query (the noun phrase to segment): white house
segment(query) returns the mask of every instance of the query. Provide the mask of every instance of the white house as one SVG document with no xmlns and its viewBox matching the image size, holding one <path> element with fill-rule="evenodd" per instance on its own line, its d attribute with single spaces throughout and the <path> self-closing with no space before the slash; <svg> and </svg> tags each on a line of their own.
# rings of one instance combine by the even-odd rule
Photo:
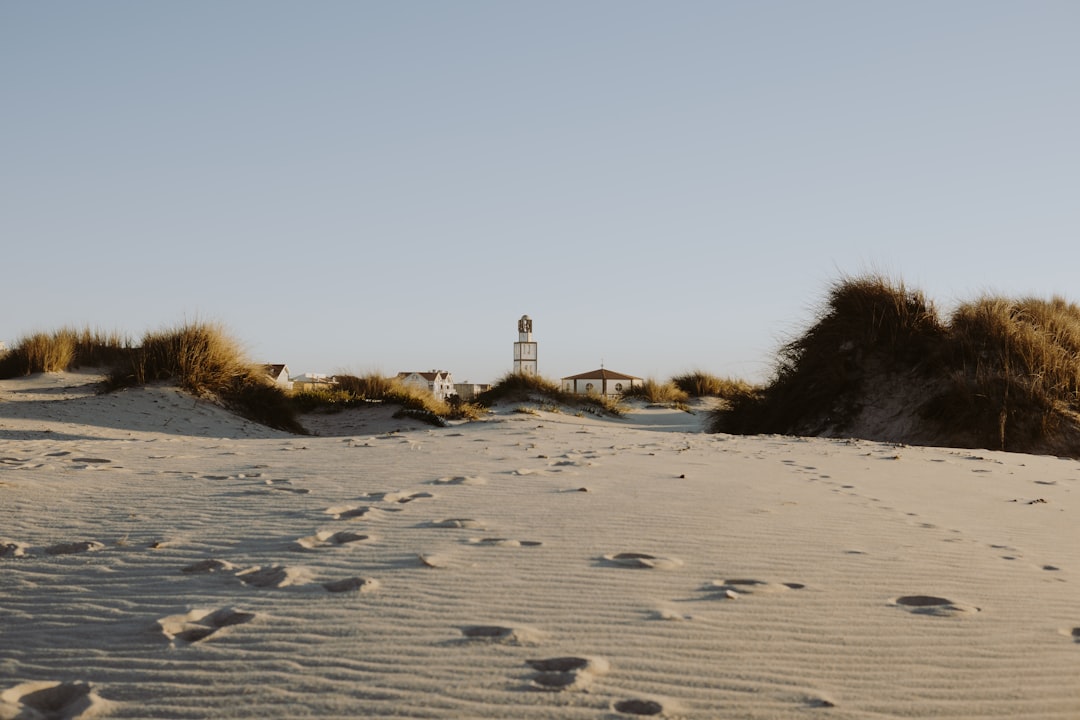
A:
<svg viewBox="0 0 1080 720">
<path fill-rule="evenodd" d="M 292 378 L 292 383 L 294 391 L 300 392 L 309 391 L 316 391 L 322 389 L 333 389 L 337 384 L 336 380 L 332 377 L 323 374 L 315 373 L 306 373 Z"/>
<path fill-rule="evenodd" d="M 642 385 L 644 380 L 638 377 L 627 375 L 603 368 L 573 376 L 561 378 L 562 390 L 577 394 L 596 394 L 608 396 L 616 396 L 629 388 Z"/>
<path fill-rule="evenodd" d="M 464 401 L 472 401 L 481 393 L 491 389 L 492 385 L 488 384 L 470 383 L 467 379 L 464 383 L 454 383 L 454 392 Z"/>
<path fill-rule="evenodd" d="M 287 364 L 267 364 L 263 366 L 265 371 L 277 386 L 285 390 L 290 390 L 294 387 L 290 377 L 290 372 Z"/>
<path fill-rule="evenodd" d="M 455 394 L 455 387 L 451 372 L 442 370 L 433 370 L 429 372 L 398 372 L 397 377 L 398 381 L 404 384 L 425 389 L 431 392 L 437 399 L 444 400 L 449 396 Z"/>
</svg>

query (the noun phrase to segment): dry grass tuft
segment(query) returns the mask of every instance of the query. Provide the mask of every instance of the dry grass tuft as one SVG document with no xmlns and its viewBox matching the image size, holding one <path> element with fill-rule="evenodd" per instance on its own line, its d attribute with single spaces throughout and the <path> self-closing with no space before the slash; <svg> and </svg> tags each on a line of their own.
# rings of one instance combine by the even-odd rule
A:
<svg viewBox="0 0 1080 720">
<path fill-rule="evenodd" d="M 0 377 L 8 378 L 44 372 L 61 372 L 81 367 L 107 367 L 113 365 L 131 351 L 131 341 L 120 333 L 106 333 L 99 330 L 64 328 L 51 333 L 36 332 L 18 340 L 12 348 L 0 358 Z"/>
<path fill-rule="evenodd" d="M 689 394 L 680 388 L 672 381 L 660 382 L 652 378 L 648 378 L 641 383 L 623 391 L 622 395 L 623 399 L 638 399 L 654 404 L 672 405 L 685 403 L 689 398 Z"/>
<path fill-rule="evenodd" d="M 501 378 L 488 390 L 478 396 L 475 402 L 486 409 L 499 402 L 534 402 L 544 405 L 559 405 L 571 407 L 595 414 L 620 416 L 626 412 L 618 398 L 605 397 L 598 394 L 586 395 L 579 395 L 563 390 L 557 382 L 535 375 L 515 373 L 508 373 Z"/>
<path fill-rule="evenodd" d="M 729 378 L 723 378 L 698 370 L 673 377 L 671 382 L 678 388 L 692 398 L 714 397 L 724 399 L 745 395 L 754 391 L 754 386 L 744 380 Z"/>
</svg>

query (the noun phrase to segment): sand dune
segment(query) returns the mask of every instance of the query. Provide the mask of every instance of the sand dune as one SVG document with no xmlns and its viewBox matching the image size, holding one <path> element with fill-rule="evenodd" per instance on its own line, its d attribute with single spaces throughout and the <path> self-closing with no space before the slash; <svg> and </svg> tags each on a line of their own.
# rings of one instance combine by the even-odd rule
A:
<svg viewBox="0 0 1080 720">
<path fill-rule="evenodd" d="M 1078 718 L 1080 708 L 1080 463 L 1057 458 L 840 440 L 705 435 L 691 431 L 698 417 L 644 409 L 624 420 L 504 411 L 483 422 L 440 428 L 413 425 L 397 433 L 386 418 L 326 418 L 321 437 L 300 437 L 262 428 L 169 388 L 146 388 L 98 397 L 88 376 L 58 374 L 0 383 L 0 718 L 153 717 L 188 718 L 400 717 L 417 718 Z"/>
</svg>

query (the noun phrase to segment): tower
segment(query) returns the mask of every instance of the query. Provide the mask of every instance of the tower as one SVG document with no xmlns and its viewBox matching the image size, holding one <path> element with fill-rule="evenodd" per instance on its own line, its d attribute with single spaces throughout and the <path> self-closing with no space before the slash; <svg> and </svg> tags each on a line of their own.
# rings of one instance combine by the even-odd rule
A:
<svg viewBox="0 0 1080 720">
<path fill-rule="evenodd" d="M 531 375 L 537 375 L 537 345 L 532 336 L 532 319 L 527 315 L 523 315 L 518 322 L 518 341 L 514 343 L 514 361 L 513 370 L 514 374 Z"/>
</svg>

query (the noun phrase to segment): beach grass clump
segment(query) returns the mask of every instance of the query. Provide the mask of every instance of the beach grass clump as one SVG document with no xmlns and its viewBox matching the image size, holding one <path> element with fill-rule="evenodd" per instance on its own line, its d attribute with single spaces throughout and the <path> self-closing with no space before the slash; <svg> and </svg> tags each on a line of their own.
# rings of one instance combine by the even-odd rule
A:
<svg viewBox="0 0 1080 720">
<path fill-rule="evenodd" d="M 652 378 L 647 378 L 642 382 L 622 390 L 622 399 L 637 399 L 653 404 L 669 405 L 684 404 L 689 398 L 689 394 L 670 381 L 662 382 Z"/>
<path fill-rule="evenodd" d="M 295 419 L 295 413 L 285 392 L 274 384 L 262 367 L 249 361 L 240 344 L 218 323 L 194 322 L 159 331 L 147 333 L 139 346 L 132 349 L 125 360 L 114 367 L 108 378 L 107 387 L 112 389 L 158 382 L 169 382 L 197 395 L 212 395 L 243 416 L 262 424 L 292 432 L 303 433 L 303 429 Z"/>
<path fill-rule="evenodd" d="M 1004 449 L 1028 449 L 1059 438 L 1070 424 L 1069 414 L 1080 410 L 1080 306 L 1056 297 L 1049 300 L 1028 297 L 1016 300 L 995 296 L 987 296 L 959 305 L 950 318 L 950 363 L 953 370 L 945 389 L 926 406 L 925 415 L 939 422 L 969 427 L 986 446 Z"/>
<path fill-rule="evenodd" d="M 543 406 L 564 406 L 578 409 L 592 414 L 622 416 L 626 410 L 618 396 L 606 396 L 595 393 L 580 395 L 565 390 L 555 381 L 534 374 L 508 373 L 494 383 L 491 388 L 477 396 L 476 404 L 487 409 L 497 403 L 516 403 L 531 402 Z"/>
<path fill-rule="evenodd" d="M 335 384 L 333 388 L 293 393 L 293 401 L 300 413 L 318 411 L 331 412 L 378 403 L 397 405 L 402 416 L 407 416 L 437 425 L 444 425 L 446 420 L 461 419 L 477 419 L 485 412 L 480 406 L 462 401 L 457 395 L 445 400 L 437 398 L 428 389 L 404 383 L 395 377 L 388 377 L 375 373 L 359 376 L 346 374 L 334 376 Z"/>
<path fill-rule="evenodd" d="M 19 339 L 11 349 L 0 357 L 0 377 L 9 378 L 45 372 L 62 372 L 82 367 L 108 367 L 122 360 L 131 350 L 131 341 L 119 332 L 108 333 L 87 328 L 78 329 L 68 327 L 52 332 L 36 332 Z"/>
<path fill-rule="evenodd" d="M 694 370 L 674 377 L 670 380 L 672 384 L 692 398 L 702 398 L 711 397 L 725 399 L 745 395 L 754 391 L 754 386 L 745 380 L 718 376 L 699 370 Z"/>
<path fill-rule="evenodd" d="M 1080 455 L 1080 307 L 1061 298 L 1046 300 L 1028 297 L 1016 300 L 990 295 L 959 305 L 946 320 L 940 319 L 932 304 L 920 293 L 877 276 L 843 279 L 831 287 L 826 303 L 805 333 L 781 347 L 771 383 L 727 399 L 729 406 L 713 413 L 712 430 L 721 432 L 852 435 L 885 440 Z"/>
<path fill-rule="evenodd" d="M 860 395 L 867 380 L 872 374 L 895 372 L 935 360 L 945 331 L 932 304 L 919 292 L 877 275 L 860 278 L 843 278 L 832 285 L 814 323 L 801 335 L 780 348 L 772 381 L 761 391 L 738 392 L 728 399 L 730 407 L 714 415 L 714 429 L 740 433 L 785 433 L 818 434 L 826 429 L 842 432 L 858 412 Z"/>
</svg>

